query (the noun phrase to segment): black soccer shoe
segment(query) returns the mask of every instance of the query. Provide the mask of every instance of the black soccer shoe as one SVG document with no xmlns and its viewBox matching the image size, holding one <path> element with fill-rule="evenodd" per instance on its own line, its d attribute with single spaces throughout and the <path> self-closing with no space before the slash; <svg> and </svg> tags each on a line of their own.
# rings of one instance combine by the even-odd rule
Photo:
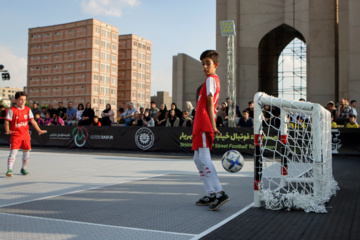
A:
<svg viewBox="0 0 360 240">
<path fill-rule="evenodd" d="M 197 206 L 208 206 L 212 205 L 216 198 L 216 195 L 213 195 L 213 197 L 209 196 L 205 196 L 198 200 L 196 203 Z"/>
<path fill-rule="evenodd" d="M 209 210 L 214 211 L 215 211 L 221 207 L 223 205 L 231 199 L 229 197 L 224 191 L 220 197 L 215 199 L 214 203 L 209 207 Z"/>
</svg>

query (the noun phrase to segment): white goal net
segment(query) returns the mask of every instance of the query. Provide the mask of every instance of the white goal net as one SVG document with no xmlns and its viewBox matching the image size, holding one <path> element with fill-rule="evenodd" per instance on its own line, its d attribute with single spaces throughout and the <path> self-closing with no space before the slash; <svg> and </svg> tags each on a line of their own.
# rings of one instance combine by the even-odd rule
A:
<svg viewBox="0 0 360 240">
<path fill-rule="evenodd" d="M 270 96 L 263 93 L 257 93 L 254 98 L 254 143 L 255 147 L 254 180 L 254 207 L 264 206 L 268 209 L 276 210 L 281 209 L 302 209 L 306 212 L 326 213 L 325 205 L 336 192 L 338 185 L 333 177 L 332 168 L 331 125 L 330 113 L 320 105 L 308 102 L 287 100 Z"/>
</svg>

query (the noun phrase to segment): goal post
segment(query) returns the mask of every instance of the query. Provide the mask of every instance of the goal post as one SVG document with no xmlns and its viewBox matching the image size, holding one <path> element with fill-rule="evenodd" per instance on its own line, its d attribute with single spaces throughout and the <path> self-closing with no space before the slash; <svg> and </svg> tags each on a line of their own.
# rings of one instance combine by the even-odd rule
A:
<svg viewBox="0 0 360 240">
<path fill-rule="evenodd" d="M 264 93 L 258 92 L 254 97 L 254 207 L 260 207 L 264 205 L 266 209 L 302 209 L 307 212 L 326 212 L 325 205 L 336 192 L 338 186 L 332 175 L 331 121 L 330 112 L 318 104 L 300 101 L 292 101 L 271 96 Z"/>
</svg>

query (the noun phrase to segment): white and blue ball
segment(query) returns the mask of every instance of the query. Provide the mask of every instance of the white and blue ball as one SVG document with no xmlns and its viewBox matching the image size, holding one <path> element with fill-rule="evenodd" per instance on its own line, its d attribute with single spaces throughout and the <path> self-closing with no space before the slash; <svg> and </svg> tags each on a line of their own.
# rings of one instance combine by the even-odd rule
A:
<svg viewBox="0 0 360 240">
<path fill-rule="evenodd" d="M 243 168 L 244 164 L 244 159 L 240 152 L 239 152 L 235 150 L 229 150 L 223 155 L 222 160 L 222 165 L 225 170 L 229 172 L 234 173 L 239 171 Z"/>
</svg>

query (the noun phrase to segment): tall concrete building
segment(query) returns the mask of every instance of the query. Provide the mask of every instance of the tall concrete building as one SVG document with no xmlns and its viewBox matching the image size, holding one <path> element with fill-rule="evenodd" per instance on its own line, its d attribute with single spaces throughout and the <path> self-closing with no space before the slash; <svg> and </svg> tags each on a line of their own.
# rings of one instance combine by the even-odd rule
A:
<svg viewBox="0 0 360 240">
<path fill-rule="evenodd" d="M 141 107 L 150 108 L 151 88 L 151 56 L 152 48 L 151 41 L 135 35 L 130 34 L 128 35 L 120 35 L 118 39 L 119 43 L 118 56 L 119 60 L 118 65 L 118 108 L 122 107 L 126 109 L 127 102 L 133 102 L 137 108 Z"/>
<path fill-rule="evenodd" d="M 104 110 L 107 103 L 111 104 L 113 109 L 117 109 L 118 47 L 118 28 L 94 19 L 90 19 L 81 21 L 49 26 L 33 28 L 29 28 L 28 45 L 28 63 L 27 86 L 28 102 L 38 101 L 40 105 L 52 103 L 56 107 L 58 102 L 63 101 L 66 107 L 68 101 L 73 101 L 76 108 L 79 103 L 91 102 L 96 114 L 99 115 L 102 110 Z"/>
</svg>

